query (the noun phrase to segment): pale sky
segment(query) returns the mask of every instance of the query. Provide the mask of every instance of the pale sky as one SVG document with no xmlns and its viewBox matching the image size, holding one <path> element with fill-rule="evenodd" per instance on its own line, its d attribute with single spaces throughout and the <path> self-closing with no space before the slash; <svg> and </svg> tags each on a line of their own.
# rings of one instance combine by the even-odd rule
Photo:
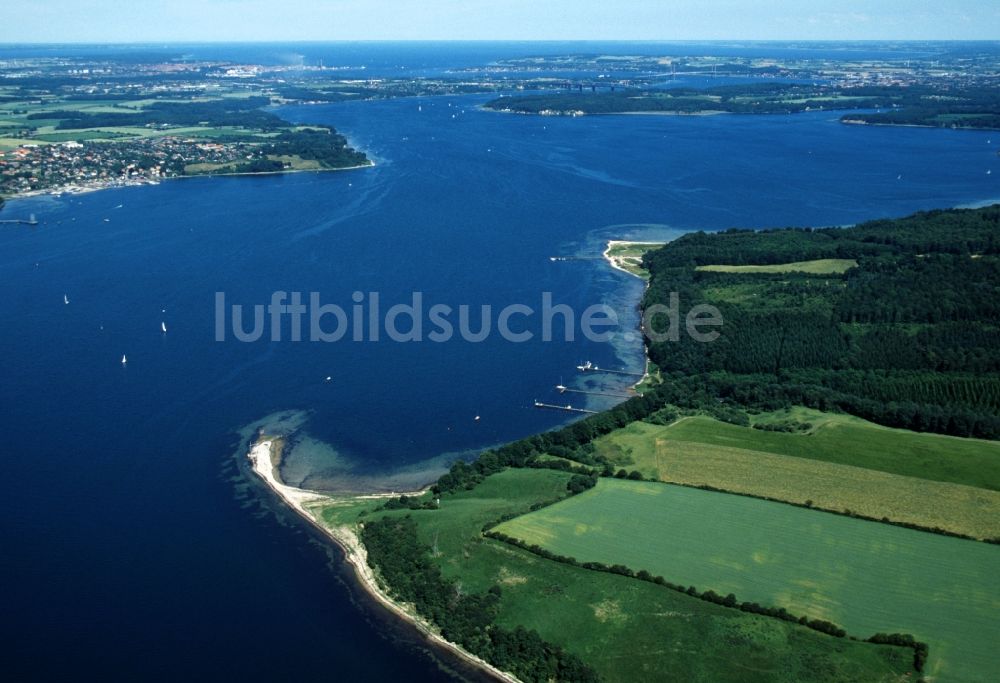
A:
<svg viewBox="0 0 1000 683">
<path fill-rule="evenodd" d="M 292 41 L 297 40 L 693 40 L 738 39 L 877 40 L 881 39 L 1000 40 L 1000 2 L 989 0 L 504 0 L 3 0 L 0 42 Z"/>
</svg>

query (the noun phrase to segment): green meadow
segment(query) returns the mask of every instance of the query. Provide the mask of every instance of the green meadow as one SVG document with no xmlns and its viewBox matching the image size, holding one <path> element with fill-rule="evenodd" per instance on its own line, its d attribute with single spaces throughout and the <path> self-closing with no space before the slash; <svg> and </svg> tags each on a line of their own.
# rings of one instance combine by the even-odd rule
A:
<svg viewBox="0 0 1000 683">
<path fill-rule="evenodd" d="M 814 260 L 770 265 L 709 265 L 699 266 L 694 269 L 701 271 L 737 273 L 785 273 L 798 272 L 814 274 L 841 274 L 858 265 L 857 261 L 852 259 L 818 259 Z"/>
<path fill-rule="evenodd" d="M 621 564 L 663 576 L 669 581 L 785 609 L 793 613 L 835 622 L 859 638 L 879 632 L 907 632 L 931 645 L 926 674 L 940 681 L 1000 681 L 1000 660 L 995 653 L 1000 634 L 997 616 L 1000 611 L 1000 547 L 937 535 L 745 497 L 661 484 L 604 478 L 594 489 L 501 524 L 498 531 L 581 561 Z"/>
<path fill-rule="evenodd" d="M 513 469 L 492 475 L 472 490 L 444 496 L 440 509 L 370 513 L 366 515 L 411 515 L 418 523 L 418 533 L 445 575 L 460 582 L 462 591 L 479 592 L 498 584 L 502 592 L 498 624 L 509 629 L 521 624 L 576 654 L 598 671 L 603 680 L 624 682 L 675 680 L 679 681 L 780 683 L 857 681 L 886 683 L 902 680 L 912 669 L 911 650 L 834 638 L 797 625 L 712 604 L 635 578 L 591 571 L 555 562 L 482 535 L 482 526 L 506 514 L 526 513 L 531 505 L 566 495 L 567 474 L 541 469 Z M 333 502 L 319 513 L 326 525 L 355 524 L 361 511 L 373 507 L 372 500 Z"/>
</svg>

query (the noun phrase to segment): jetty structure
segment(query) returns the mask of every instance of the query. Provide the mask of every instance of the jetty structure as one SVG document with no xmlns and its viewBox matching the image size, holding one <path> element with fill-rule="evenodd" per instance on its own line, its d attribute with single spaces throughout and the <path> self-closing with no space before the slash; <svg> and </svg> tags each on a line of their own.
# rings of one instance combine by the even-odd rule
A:
<svg viewBox="0 0 1000 683">
<path fill-rule="evenodd" d="M 575 393 L 605 397 L 622 398 L 628 399 L 636 395 L 633 394 L 598 391 L 590 391 L 586 390 L 570 388 L 558 383 L 554 388 L 562 394 L 567 393 Z"/>
<path fill-rule="evenodd" d="M 644 377 L 643 373 L 632 372 L 628 371 L 604 368 L 599 367 L 588 360 L 583 364 L 577 366 L 577 370 L 584 373 L 591 372 L 607 373 L 623 375 L 635 377 Z"/>
<path fill-rule="evenodd" d="M 0 224 L 11 224 L 9 225 L 17 224 L 33 226 L 37 226 L 39 223 L 34 213 L 30 214 L 28 219 L 8 219 L 0 220 Z"/>
<path fill-rule="evenodd" d="M 569 404 L 565 405 L 565 406 L 541 402 L 536 399 L 534 402 L 534 407 L 541 409 L 548 409 L 568 412 L 590 414 L 596 414 L 597 411 L 580 408 L 576 408 Z"/>
</svg>

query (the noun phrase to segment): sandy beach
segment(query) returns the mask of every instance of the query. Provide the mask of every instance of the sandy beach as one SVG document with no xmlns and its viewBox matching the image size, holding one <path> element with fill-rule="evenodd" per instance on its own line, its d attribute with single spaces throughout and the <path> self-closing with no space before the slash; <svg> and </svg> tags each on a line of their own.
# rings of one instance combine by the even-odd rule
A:
<svg viewBox="0 0 1000 683">
<path fill-rule="evenodd" d="M 623 246 L 636 245 L 648 246 L 652 247 L 663 246 L 665 242 L 652 242 L 621 240 L 609 240 L 607 246 L 602 255 L 607 262 L 615 269 L 626 273 L 634 277 L 641 277 L 625 267 L 626 260 L 630 257 L 616 255 L 612 255 L 611 252 L 615 247 Z"/>
<path fill-rule="evenodd" d="M 626 256 L 611 255 L 611 251 L 618 246 L 638 245 L 654 247 L 663 246 L 666 242 L 621 240 L 609 240 L 605 249 L 602 254 L 607 263 L 613 268 L 644 281 L 645 285 L 644 290 L 650 285 L 646 279 L 625 267 Z M 635 392 L 639 386 L 650 379 L 650 360 L 647 348 L 644 344 L 644 367 L 643 376 L 631 387 Z"/>
<path fill-rule="evenodd" d="M 346 561 L 350 564 L 359 583 L 372 597 L 400 618 L 412 624 L 430 641 L 500 680 L 512 683 L 519 683 L 519 679 L 501 670 L 442 637 L 433 626 L 406 606 L 392 599 L 381 587 L 372 569 L 368 564 L 366 551 L 354 529 L 348 526 L 328 527 L 319 520 L 314 511 L 318 504 L 335 500 L 324 494 L 289 486 L 281 480 L 274 462 L 275 450 L 280 453 L 281 439 L 262 435 L 251 443 L 247 456 L 254 472 L 281 500 L 332 540 L 343 550 Z M 358 497 L 371 498 L 388 497 L 392 494 L 376 494 Z"/>
</svg>

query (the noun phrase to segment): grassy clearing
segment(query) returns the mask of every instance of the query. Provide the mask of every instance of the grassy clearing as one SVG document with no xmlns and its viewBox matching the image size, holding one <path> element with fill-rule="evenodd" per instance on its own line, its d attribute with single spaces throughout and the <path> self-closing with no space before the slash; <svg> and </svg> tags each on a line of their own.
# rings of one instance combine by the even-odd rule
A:
<svg viewBox="0 0 1000 683">
<path fill-rule="evenodd" d="M 816 260 L 770 265 L 710 265 L 698 266 L 695 270 L 714 272 L 743 273 L 781 273 L 798 272 L 816 274 L 839 274 L 857 266 L 857 261 L 850 259 L 820 259 Z"/>
<path fill-rule="evenodd" d="M 840 624 L 854 635 L 867 636 L 877 632 L 909 632 L 931 644 L 927 674 L 941 681 L 991 681 L 1000 679 L 1000 662 L 994 653 L 1000 634 L 995 615 L 1000 607 L 1000 547 L 926 533 L 743 497 L 652 483 L 602 479 L 594 489 L 500 525 L 496 530 L 582 561 L 619 563 L 661 575 L 671 581 L 774 606 Z"/>
<path fill-rule="evenodd" d="M 554 456 L 549 454 L 540 454 L 537 459 L 541 462 L 561 462 L 573 467 L 581 467 L 580 463 L 569 459 L 558 456 Z"/>
<path fill-rule="evenodd" d="M 436 550 L 434 556 L 445 574 L 460 580 L 463 590 L 480 591 L 499 584 L 502 591 L 500 625 L 510 628 L 523 624 L 580 656 L 608 681 L 658 681 L 669 675 L 673 680 L 761 682 L 804 681 L 898 681 L 910 668 L 910 651 L 836 639 L 794 625 L 713 605 L 636 579 L 589 571 L 546 560 L 517 548 L 482 537 L 481 527 L 505 513 L 525 513 L 533 503 L 564 495 L 568 475 L 547 470 L 509 470 L 493 476 L 474 489 L 445 497 L 439 510 L 398 511 L 378 514 L 411 515 L 418 522 L 421 539 Z M 322 516 L 328 524 L 351 523 L 370 502 L 359 504 L 341 503 L 327 507 Z"/>
<path fill-rule="evenodd" d="M 281 161 L 287 165 L 285 170 L 304 171 L 324 170 L 322 164 L 315 160 L 308 160 L 296 155 L 267 155 L 268 159 Z M 236 173 L 235 168 L 239 162 L 217 163 L 204 162 L 185 165 L 184 170 L 185 174 L 191 175 L 215 173 Z"/>
<path fill-rule="evenodd" d="M 323 167 L 318 160 L 308 160 L 304 159 L 298 155 L 268 155 L 269 159 L 280 161 L 289 165 L 288 167 L 293 170 L 321 170 Z"/>
<path fill-rule="evenodd" d="M 838 511 L 850 510 L 865 516 L 940 528 L 978 538 L 1000 538 L 1000 492 L 977 487 L 888 473 L 856 465 L 866 462 L 866 451 L 855 451 L 855 465 L 825 461 L 827 445 L 822 436 L 817 440 L 807 434 L 767 433 L 726 424 L 701 415 L 664 427 L 637 422 L 598 441 L 599 452 L 617 464 L 664 481 L 693 485 L 707 485 L 722 489 Z M 896 452 L 906 452 L 906 437 L 894 439 Z M 869 452 L 881 447 L 869 436 Z M 817 422 L 842 416 L 827 416 L 817 413 Z M 948 442 L 935 440 L 932 444 L 947 447 Z M 831 447 L 833 454 L 844 458 L 844 454 Z M 819 435 L 825 434 L 821 427 L 813 427 Z M 951 439 L 962 445 L 965 440 Z M 975 459 L 968 466 L 977 467 Z"/>
<path fill-rule="evenodd" d="M 185 175 L 192 175 L 208 173 L 232 171 L 233 163 L 204 163 L 185 164 L 184 171 Z"/>
</svg>

